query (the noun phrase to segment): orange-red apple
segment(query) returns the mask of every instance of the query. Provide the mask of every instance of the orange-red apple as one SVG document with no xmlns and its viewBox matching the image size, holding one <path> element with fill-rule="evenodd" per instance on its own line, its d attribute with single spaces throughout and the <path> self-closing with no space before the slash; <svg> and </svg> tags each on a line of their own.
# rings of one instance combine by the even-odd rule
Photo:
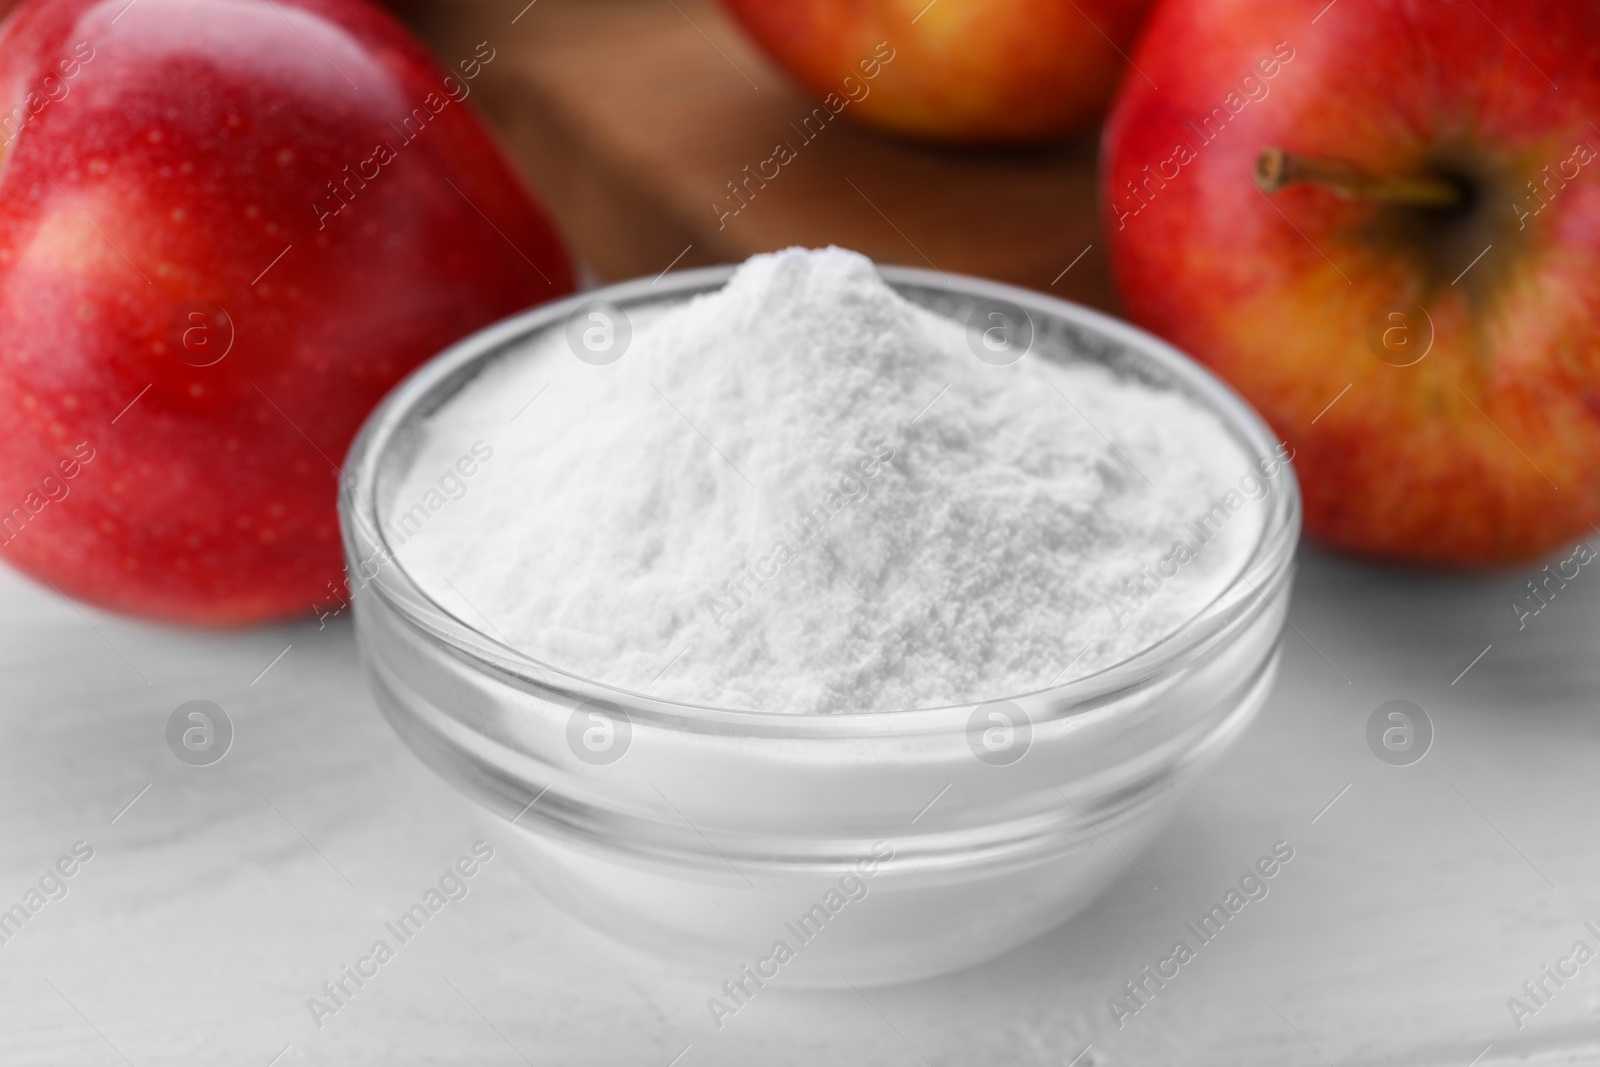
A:
<svg viewBox="0 0 1600 1067">
<path fill-rule="evenodd" d="M 1592 533 L 1600 508 L 1600 128 L 1600 6 L 1554 0 L 1476 0 L 1470 3 L 1376 0 L 1166 0 L 1152 13 L 1132 62 L 1149 78 L 1127 78 L 1104 135 L 1103 195 L 1115 276 L 1131 317 L 1211 365 L 1246 395 L 1295 450 L 1310 532 L 1329 545 L 1382 558 L 1470 566 L 1527 560 Z"/>
<path fill-rule="evenodd" d="M 723 0 L 724 6 L 775 61 L 817 98 L 839 102 L 839 113 L 887 131 L 936 141 L 974 143 L 1019 142 L 1052 138 L 1093 123 L 1103 115 L 1125 64 L 1125 57 L 1149 0 L 870 0 Z"/>
</svg>

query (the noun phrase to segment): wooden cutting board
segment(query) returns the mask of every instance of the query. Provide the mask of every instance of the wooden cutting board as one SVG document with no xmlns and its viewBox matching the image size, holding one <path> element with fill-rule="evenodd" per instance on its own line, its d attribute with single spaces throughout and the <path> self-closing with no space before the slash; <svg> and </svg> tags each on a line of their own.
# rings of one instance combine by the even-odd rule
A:
<svg viewBox="0 0 1600 1067">
<path fill-rule="evenodd" d="M 840 244 L 879 260 L 1004 280 L 1103 308 L 1114 307 L 1095 195 L 1095 135 L 1041 148 L 971 151 L 915 145 L 850 125 L 845 116 L 807 130 L 803 122 L 816 105 L 761 56 L 711 0 L 436 0 L 411 10 L 410 19 L 448 65 L 469 57 L 485 41 L 495 56 L 472 84 L 473 100 L 498 130 L 525 173 L 541 191 L 578 257 L 606 281 L 657 274 L 666 269 L 733 261 L 789 245 Z M 728 190 L 759 168 L 774 179 L 741 185 L 743 205 Z M 780 166 L 767 162 L 781 143 L 795 156 Z"/>
</svg>

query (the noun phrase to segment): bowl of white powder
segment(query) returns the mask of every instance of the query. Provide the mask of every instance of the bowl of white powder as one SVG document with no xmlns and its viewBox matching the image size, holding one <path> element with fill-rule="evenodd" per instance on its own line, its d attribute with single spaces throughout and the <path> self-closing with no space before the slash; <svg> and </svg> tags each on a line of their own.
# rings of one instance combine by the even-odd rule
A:
<svg viewBox="0 0 1600 1067">
<path fill-rule="evenodd" d="M 770 985 L 884 984 L 952 970 L 998 954 L 1063 921 L 1120 878 L 1138 880 L 1130 859 L 1261 708 L 1274 673 L 1301 510 L 1287 451 L 1234 392 L 1171 347 L 1115 319 L 1032 292 L 941 272 L 882 267 L 843 249 L 788 250 L 742 264 L 617 285 L 529 311 L 469 338 L 418 370 L 374 412 L 349 454 L 341 512 L 360 643 L 377 702 L 408 745 L 477 804 L 540 887 L 570 912 L 619 940 L 708 972 L 707 1011 L 719 1026 Z"/>
</svg>

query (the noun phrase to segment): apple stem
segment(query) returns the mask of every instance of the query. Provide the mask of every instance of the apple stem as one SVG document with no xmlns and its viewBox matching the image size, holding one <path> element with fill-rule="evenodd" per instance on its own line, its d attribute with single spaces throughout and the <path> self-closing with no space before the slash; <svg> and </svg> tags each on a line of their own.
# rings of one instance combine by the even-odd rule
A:
<svg viewBox="0 0 1600 1067">
<path fill-rule="evenodd" d="M 1456 184 L 1444 178 L 1421 176 L 1374 175 L 1356 166 L 1339 160 L 1291 154 L 1277 147 L 1266 147 L 1258 157 L 1255 174 L 1256 185 L 1265 193 L 1272 194 L 1294 184 L 1309 184 L 1323 187 L 1348 200 L 1375 200 L 1387 203 L 1443 209 L 1459 208 L 1465 204 L 1465 191 Z"/>
</svg>

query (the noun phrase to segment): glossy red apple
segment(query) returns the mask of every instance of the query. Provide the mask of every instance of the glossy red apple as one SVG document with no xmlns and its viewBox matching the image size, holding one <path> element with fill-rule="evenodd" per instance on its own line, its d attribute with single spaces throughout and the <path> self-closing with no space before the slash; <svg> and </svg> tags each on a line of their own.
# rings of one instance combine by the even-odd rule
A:
<svg viewBox="0 0 1600 1067">
<path fill-rule="evenodd" d="M 1125 63 L 1124 58 L 1150 0 L 940 0 L 924 5 L 893 0 L 723 0 L 723 5 L 775 61 L 834 112 L 887 131 L 937 141 L 974 143 L 1032 141 L 1055 137 L 1093 123 L 1104 113 Z"/>
<path fill-rule="evenodd" d="M 559 239 L 464 102 L 495 49 L 487 43 L 442 70 L 385 12 L 358 0 L 30 0 L 0 28 L 0 97 L 15 108 L 0 126 L 0 494 L 0 558 L 74 596 L 171 621 L 237 623 L 308 612 L 343 586 L 335 502 L 337 465 L 366 412 L 412 367 L 474 329 L 573 287 Z"/>
<path fill-rule="evenodd" d="M 1600 517 L 1600 161 L 1600 5 L 1552 0 L 1475 0 L 1474 4 L 1366 0 L 1166 0 L 1153 11 L 1133 60 L 1153 83 L 1129 77 L 1104 134 L 1104 201 L 1115 274 L 1130 316 L 1211 365 L 1244 393 L 1295 449 L 1310 532 L 1332 546 L 1384 558 L 1471 566 L 1523 561 L 1589 536 Z"/>
</svg>

